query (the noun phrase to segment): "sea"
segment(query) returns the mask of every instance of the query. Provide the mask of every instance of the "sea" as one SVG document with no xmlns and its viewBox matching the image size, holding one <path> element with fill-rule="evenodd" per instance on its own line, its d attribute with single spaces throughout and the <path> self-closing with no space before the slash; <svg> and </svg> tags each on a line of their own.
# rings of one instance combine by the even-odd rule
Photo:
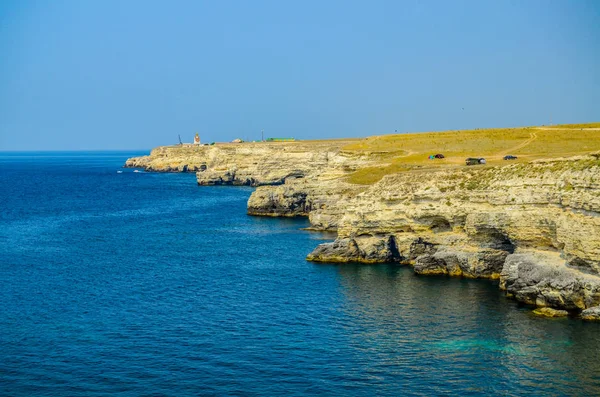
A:
<svg viewBox="0 0 600 397">
<path fill-rule="evenodd" d="M 135 172 L 121 168 L 127 158 L 148 152 L 0 152 L 0 396 L 472 396 L 489 395 L 600 396 L 600 325 L 572 318 L 550 319 L 533 316 L 530 309 L 506 298 L 494 281 L 418 276 L 406 265 L 319 264 L 307 262 L 304 257 L 318 244 L 329 241 L 335 236 L 306 230 L 308 220 L 253 217 L 245 213 L 252 187 L 198 187 L 193 174 Z"/>
</svg>

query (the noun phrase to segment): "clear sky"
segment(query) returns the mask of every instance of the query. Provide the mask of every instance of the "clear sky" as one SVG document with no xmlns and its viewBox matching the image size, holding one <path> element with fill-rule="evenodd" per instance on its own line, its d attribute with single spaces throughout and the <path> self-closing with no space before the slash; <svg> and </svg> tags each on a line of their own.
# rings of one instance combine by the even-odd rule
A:
<svg viewBox="0 0 600 397">
<path fill-rule="evenodd" d="M 0 0 L 0 150 L 144 149 L 177 142 L 178 133 L 188 143 L 198 131 L 203 142 L 260 138 L 261 128 L 270 136 L 304 139 L 361 136 L 399 132 L 533 125 L 600 121 L 600 0 L 400 1 L 232 1 L 114 1 L 104 0 L 44 1 Z"/>
</svg>

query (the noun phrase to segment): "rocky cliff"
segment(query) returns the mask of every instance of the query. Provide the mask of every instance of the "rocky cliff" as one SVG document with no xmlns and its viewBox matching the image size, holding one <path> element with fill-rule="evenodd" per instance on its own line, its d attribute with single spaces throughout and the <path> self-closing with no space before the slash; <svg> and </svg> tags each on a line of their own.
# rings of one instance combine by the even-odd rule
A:
<svg viewBox="0 0 600 397">
<path fill-rule="evenodd" d="M 257 186 L 282 184 L 288 177 L 301 178 L 311 174 L 329 173 L 331 177 L 335 177 L 368 163 L 359 156 L 342 151 L 342 147 L 354 141 L 350 140 L 333 140 L 331 141 L 267 142 L 237 144 L 233 143 L 224 143 L 200 146 L 192 145 L 164 146 L 152 150 L 149 156 L 136 157 L 127 160 L 124 167 L 141 168 L 156 172 L 198 172 L 198 183 L 204 185 L 228 184 Z"/>
<path fill-rule="evenodd" d="M 321 244 L 307 258 L 317 261 L 354 261 L 367 263 L 394 261 L 413 265 L 417 274 L 458 276 L 478 278 L 499 279 L 501 288 L 510 296 L 524 303 L 578 312 L 582 310 L 585 318 L 591 318 L 599 311 L 590 309 L 600 304 L 600 155 L 589 156 L 500 167 L 401 173 L 389 176 L 342 204 L 346 211 L 338 223 L 338 238 L 334 243 Z"/>
<path fill-rule="evenodd" d="M 355 140 L 335 140 L 331 141 L 220 144 L 209 146 L 178 146 L 160 147 L 153 150 L 149 156 L 138 157 L 127 160 L 125 167 L 140 168 L 156 172 L 196 172 L 198 185 L 237 185 L 258 186 L 248 202 L 248 211 L 250 215 L 291 217 L 296 216 L 308 216 L 314 228 L 320 230 L 335 230 L 344 210 L 337 203 L 351 197 L 364 190 L 363 186 L 351 184 L 344 181 L 344 177 L 355 170 L 374 164 L 377 157 L 367 153 L 359 155 L 343 151 L 342 148 Z"/>
<path fill-rule="evenodd" d="M 342 149 L 346 141 L 321 143 L 225 145 L 184 149 L 158 148 L 148 157 L 127 160 L 127 166 L 140 166 L 149 170 L 172 171 L 197 171 L 198 185 L 229 184 L 259 186 L 248 200 L 248 213 L 252 215 L 279 216 L 307 216 L 314 230 L 337 230 L 338 238 L 333 242 L 319 245 L 306 259 L 313 261 L 328 262 L 396 262 L 413 266 L 417 274 L 496 279 L 508 296 L 530 305 L 566 310 L 588 319 L 600 319 L 600 160 L 600 154 L 494 167 L 454 167 L 431 169 L 416 169 L 387 176 L 377 183 L 368 186 L 349 184 L 347 176 L 354 171 L 375 164 L 378 157 L 373 153 L 351 154 Z"/>
</svg>

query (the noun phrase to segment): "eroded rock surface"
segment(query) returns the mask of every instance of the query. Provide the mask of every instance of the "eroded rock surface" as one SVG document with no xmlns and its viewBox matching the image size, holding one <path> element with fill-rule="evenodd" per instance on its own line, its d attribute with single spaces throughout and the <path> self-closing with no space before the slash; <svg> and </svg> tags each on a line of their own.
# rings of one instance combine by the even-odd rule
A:
<svg viewBox="0 0 600 397">
<path fill-rule="evenodd" d="M 600 306 L 590 308 L 586 309 L 581 312 L 581 318 L 585 320 L 592 321 L 600 321 Z"/>
<path fill-rule="evenodd" d="M 508 252 L 504 251 L 486 248 L 476 250 L 472 249 L 459 251 L 455 249 L 442 249 L 431 255 L 427 254 L 417 257 L 414 266 L 415 273 L 429 275 L 437 275 L 441 274 L 453 276 L 463 276 L 469 278 L 484 278 L 495 279 L 499 278 Z"/>
<path fill-rule="evenodd" d="M 565 310 L 553 309 L 554 308 L 545 307 L 541 307 L 534 310 L 533 313 L 536 315 L 544 317 L 564 317 L 568 316 L 569 312 Z"/>
<path fill-rule="evenodd" d="M 311 203 L 307 200 L 308 192 L 305 184 L 298 185 L 291 180 L 287 180 L 285 185 L 273 187 L 259 187 L 250 197 L 248 203 L 248 214 L 252 215 L 273 216 L 308 216 L 311 209 Z"/>
<path fill-rule="evenodd" d="M 502 270 L 500 288 L 506 290 L 508 295 L 514 297 L 521 302 L 542 307 L 549 307 L 577 311 L 600 305 L 600 276 L 583 273 L 567 266 L 564 259 L 560 258 L 559 253 L 541 252 L 527 252 L 525 253 L 518 253 L 508 256 Z"/>
<path fill-rule="evenodd" d="M 333 242 L 319 245 L 313 252 L 308 255 L 307 259 L 316 262 L 351 262 L 374 263 L 398 262 L 403 259 L 397 248 L 395 239 L 391 235 L 386 238 L 363 236 L 356 239 L 352 238 L 338 239 Z"/>
</svg>

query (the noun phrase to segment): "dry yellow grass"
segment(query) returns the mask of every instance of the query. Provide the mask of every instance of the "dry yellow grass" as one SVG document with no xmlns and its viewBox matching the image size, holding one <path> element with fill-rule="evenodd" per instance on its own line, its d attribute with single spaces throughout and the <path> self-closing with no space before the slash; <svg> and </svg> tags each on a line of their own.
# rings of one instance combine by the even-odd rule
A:
<svg viewBox="0 0 600 397">
<path fill-rule="evenodd" d="M 582 123 L 580 124 L 567 124 L 550 126 L 538 127 L 539 128 L 546 128 L 559 129 L 570 128 L 568 129 L 577 128 L 588 128 L 586 129 L 593 128 L 600 128 L 600 123 Z"/>
<path fill-rule="evenodd" d="M 426 168 L 463 166 L 466 157 L 484 157 L 491 166 L 516 162 L 501 159 L 507 154 L 518 156 L 517 162 L 524 162 L 536 159 L 566 157 L 600 151 L 600 122 L 547 127 L 532 127 L 454 131 L 389 135 L 370 137 L 348 145 L 342 149 L 348 152 L 362 153 L 374 156 L 381 161 L 381 166 L 358 170 L 348 178 L 350 182 L 360 184 L 372 184 L 388 174 L 409 170 Z M 442 159 L 429 160 L 427 156 L 442 153 L 447 157 Z"/>
</svg>

